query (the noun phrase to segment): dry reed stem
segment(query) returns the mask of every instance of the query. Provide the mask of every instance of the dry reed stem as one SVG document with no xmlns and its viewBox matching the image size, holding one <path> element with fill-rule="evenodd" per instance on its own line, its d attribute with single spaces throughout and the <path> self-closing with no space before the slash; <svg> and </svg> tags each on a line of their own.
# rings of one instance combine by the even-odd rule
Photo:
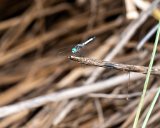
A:
<svg viewBox="0 0 160 128">
<path fill-rule="evenodd" d="M 116 86 L 120 83 L 125 83 L 128 79 L 126 74 L 118 76 L 117 76 L 113 78 L 109 79 L 105 81 L 94 83 L 96 84 L 88 85 L 71 89 L 63 90 L 65 91 L 58 92 L 51 94 L 45 95 L 47 96 L 42 96 L 26 101 L 18 103 L 14 105 L 8 106 L 4 107 L 6 106 L 0 108 L 0 114 L 1 112 L 0 118 L 4 117 L 11 114 L 24 110 L 34 108 L 40 106 L 49 102 L 57 102 L 63 100 L 69 99 L 70 98 L 74 98 L 80 96 L 85 95 L 89 93 L 112 88 Z M 131 74 L 130 79 L 132 81 L 140 79 L 145 76 L 140 74 L 133 74 L 135 73 Z M 89 87 L 92 86 L 92 88 Z M 115 81 L 114 83 L 112 82 Z M 5 103 L 5 100 L 4 101 Z"/>
</svg>

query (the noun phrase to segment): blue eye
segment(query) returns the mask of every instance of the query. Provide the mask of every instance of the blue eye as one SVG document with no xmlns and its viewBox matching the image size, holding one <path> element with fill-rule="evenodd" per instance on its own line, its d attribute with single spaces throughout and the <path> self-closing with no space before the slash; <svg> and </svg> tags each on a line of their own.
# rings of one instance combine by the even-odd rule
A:
<svg viewBox="0 0 160 128">
<path fill-rule="evenodd" d="M 78 50 L 74 47 L 73 49 L 72 47 L 72 53 L 76 53 L 77 51 Z"/>
</svg>

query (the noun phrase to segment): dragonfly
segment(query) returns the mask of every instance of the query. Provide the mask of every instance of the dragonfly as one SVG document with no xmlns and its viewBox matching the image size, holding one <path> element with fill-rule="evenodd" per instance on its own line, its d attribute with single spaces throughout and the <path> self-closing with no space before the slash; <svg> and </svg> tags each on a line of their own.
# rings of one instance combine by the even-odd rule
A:
<svg viewBox="0 0 160 128">
<path fill-rule="evenodd" d="M 95 40 L 96 37 L 94 36 L 91 37 L 75 45 L 67 46 L 68 47 L 63 47 L 58 50 L 58 52 L 59 50 L 58 55 L 65 55 L 65 56 L 69 54 L 72 55 L 77 56 L 81 56 L 83 52 L 82 49 L 86 48 L 86 44 L 87 45 Z"/>
<path fill-rule="evenodd" d="M 79 64 L 74 63 L 67 58 L 72 55 L 75 56 L 82 56 L 80 57 L 85 56 L 83 55 L 87 52 L 85 51 L 89 52 L 87 50 L 87 45 L 88 45 L 96 39 L 96 37 L 94 36 L 92 36 L 90 37 L 85 40 L 84 40 L 81 42 L 74 45 L 69 45 L 66 47 L 60 47 L 60 50 L 59 48 L 57 53 L 56 51 L 56 55 L 65 59 L 67 59 L 67 63 L 69 64 L 73 64 L 79 66 Z M 86 66 L 82 65 L 80 66 L 84 68 Z"/>
<path fill-rule="evenodd" d="M 77 53 L 79 53 L 81 49 L 85 47 L 86 45 L 95 40 L 95 36 L 94 36 L 92 37 L 91 37 L 88 39 L 76 45 L 71 49 L 73 50 L 71 50 L 74 55 Z"/>
</svg>

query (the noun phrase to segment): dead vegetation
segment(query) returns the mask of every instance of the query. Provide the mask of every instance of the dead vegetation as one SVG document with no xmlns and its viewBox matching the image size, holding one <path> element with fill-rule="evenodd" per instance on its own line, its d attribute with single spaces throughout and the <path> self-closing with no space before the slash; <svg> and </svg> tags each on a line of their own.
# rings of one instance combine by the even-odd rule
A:
<svg viewBox="0 0 160 128">
<path fill-rule="evenodd" d="M 0 11 L 1 15 L 0 20 L 0 95 L 0 128 L 17 128 L 21 127 L 28 128 L 115 128 L 127 128 L 132 127 L 136 111 L 139 101 L 145 79 L 145 75 L 140 73 L 132 73 L 133 70 L 124 70 L 118 71 L 110 67 L 110 69 L 98 68 L 90 66 L 83 67 L 82 65 L 68 59 L 70 52 L 66 52 L 67 47 L 74 45 L 91 36 L 96 36 L 96 40 L 84 49 L 85 57 L 91 58 L 125 64 L 120 66 L 133 65 L 138 66 L 139 70 L 146 70 L 141 72 L 146 73 L 153 47 L 154 35 L 147 41 L 140 50 L 137 50 L 139 41 L 143 39 L 150 29 L 157 23 L 160 13 L 156 7 L 159 1 L 157 0 L 149 3 L 149 8 L 143 9 L 139 7 L 133 2 L 125 3 L 125 0 L 117 0 L 113 2 L 113 0 L 70 0 L 66 1 L 62 0 L 57 1 L 53 0 L 24 0 L 26 1 L 16 0 L 14 1 L 0 0 Z M 153 74 L 150 80 L 149 86 L 139 123 L 140 127 L 156 92 L 159 82 L 159 71 L 160 47 L 158 46 L 157 52 L 154 64 L 156 66 L 153 70 Z M 157 102 L 148 124 L 148 128 L 158 128 L 160 125 L 159 119 L 160 111 L 160 106 Z"/>
</svg>

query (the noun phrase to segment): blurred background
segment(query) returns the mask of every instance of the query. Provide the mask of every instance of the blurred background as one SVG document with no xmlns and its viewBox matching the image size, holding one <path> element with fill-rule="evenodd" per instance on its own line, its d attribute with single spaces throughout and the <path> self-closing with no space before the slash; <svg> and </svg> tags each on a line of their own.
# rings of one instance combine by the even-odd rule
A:
<svg viewBox="0 0 160 128">
<path fill-rule="evenodd" d="M 36 108 L 30 103 L 30 109 L 26 109 L 1 118 L 0 123 L 0 128 L 67 128 L 131 128 L 134 120 L 135 111 L 137 107 L 143 87 L 145 77 L 140 74 L 136 75 L 125 71 L 119 71 L 112 69 L 106 69 L 83 65 L 68 59 L 71 54 L 71 49 L 76 45 L 92 36 L 96 37 L 95 41 L 88 44 L 85 48 L 80 51 L 81 56 L 127 64 L 148 66 L 154 43 L 155 37 L 155 28 L 149 39 L 145 38 L 147 34 L 157 25 L 160 14 L 156 2 L 150 0 L 146 1 L 140 0 L 61 0 L 16 0 L 12 1 L 6 0 L 0 0 L 0 107 L 10 105 L 38 97 L 61 92 L 70 89 L 73 93 L 66 94 L 63 98 L 54 102 L 50 102 L 47 98 L 42 104 L 36 103 Z M 160 124 L 158 114 L 160 115 L 160 107 L 157 103 L 148 124 L 148 128 L 159 128 Z M 145 102 L 139 124 L 141 126 L 153 97 L 156 91 L 150 91 L 145 98 Z M 148 90 L 157 89 L 159 81 L 158 76 L 151 76 Z M 160 47 L 158 46 L 157 52 L 154 65 L 158 65 L 160 57 Z M 84 87 L 88 85 L 92 89 L 92 85 L 101 87 L 92 91 Z M 82 90 L 75 94 L 73 89 L 83 87 Z M 108 85 L 102 89 L 101 86 Z M 147 39 L 142 43 L 144 38 Z"/>
</svg>

